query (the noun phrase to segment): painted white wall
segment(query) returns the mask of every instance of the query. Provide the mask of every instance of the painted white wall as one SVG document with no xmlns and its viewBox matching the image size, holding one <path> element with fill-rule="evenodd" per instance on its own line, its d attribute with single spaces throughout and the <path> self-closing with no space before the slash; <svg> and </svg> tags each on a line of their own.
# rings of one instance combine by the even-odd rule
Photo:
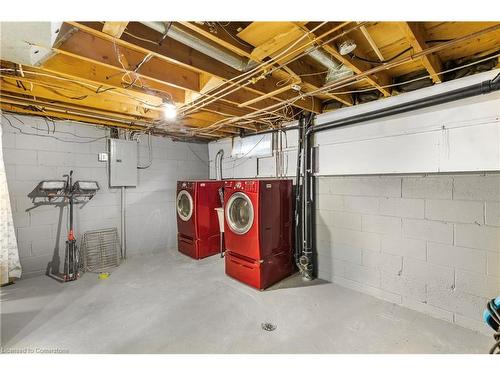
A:
<svg viewBox="0 0 500 375">
<path fill-rule="evenodd" d="M 56 254 L 63 258 L 67 226 L 67 208 L 62 213 L 54 206 L 45 206 L 26 211 L 33 206 L 27 195 L 42 179 L 58 179 L 73 168 L 75 179 L 97 180 L 101 189 L 93 199 L 84 206 L 75 208 L 75 226 L 78 244 L 84 231 L 113 227 L 120 228 L 120 188 L 109 188 L 107 163 L 98 162 L 98 153 L 106 151 L 106 141 L 109 131 L 105 128 L 71 122 L 56 122 L 55 128 L 40 117 L 6 115 L 1 117 L 2 139 L 6 172 L 17 238 L 23 270 L 23 277 L 38 275 L 44 272 Z M 138 170 L 138 186 L 126 188 L 126 210 L 127 256 L 141 253 L 171 251 L 176 248 L 177 229 L 175 203 L 177 180 L 194 179 L 204 179 L 208 177 L 208 145 L 177 142 L 161 137 L 152 137 L 153 158 L 150 168 Z M 140 164 L 144 166 L 149 156 L 146 138 L 140 142 L 139 153 Z M 25 133 L 42 135 L 27 135 L 10 126 L 7 119 Z"/>
<path fill-rule="evenodd" d="M 500 92 L 496 92 L 360 124 L 317 133 L 314 146 L 318 146 L 319 168 L 317 175 L 337 175 L 450 172 L 469 171 L 500 171 Z M 317 116 L 316 125 L 453 90 L 490 79 L 500 73 L 500 69 L 491 71 L 436 85 L 409 93 L 351 107 L 344 108 Z M 276 163 L 272 160 L 255 157 L 239 158 L 231 157 L 231 139 L 223 139 L 209 144 L 209 150 L 211 166 L 210 170 L 211 176 L 215 176 L 214 164 L 215 154 L 220 148 L 224 149 L 224 178 L 275 176 L 275 167 Z M 288 157 L 289 163 L 288 174 L 292 176 L 295 170 L 297 131 L 288 131 L 288 147 L 285 153 Z"/>
</svg>

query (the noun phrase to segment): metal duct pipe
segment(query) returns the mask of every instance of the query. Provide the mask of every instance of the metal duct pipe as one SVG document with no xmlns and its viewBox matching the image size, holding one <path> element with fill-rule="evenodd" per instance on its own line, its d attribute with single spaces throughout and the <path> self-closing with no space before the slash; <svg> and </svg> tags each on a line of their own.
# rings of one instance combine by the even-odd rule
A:
<svg viewBox="0 0 500 375">
<path fill-rule="evenodd" d="M 150 28 L 164 35 L 166 31 L 169 37 L 198 51 L 239 71 L 244 72 L 256 64 L 247 59 L 230 54 L 225 51 L 214 46 L 174 25 L 171 26 L 167 31 L 165 23 L 156 21 L 141 21 L 141 23 Z"/>
<path fill-rule="evenodd" d="M 310 57 L 328 69 L 328 73 L 326 78 L 326 82 L 328 82 L 354 75 L 353 71 L 334 59 L 320 48 L 311 48 L 306 51 Z"/>
</svg>

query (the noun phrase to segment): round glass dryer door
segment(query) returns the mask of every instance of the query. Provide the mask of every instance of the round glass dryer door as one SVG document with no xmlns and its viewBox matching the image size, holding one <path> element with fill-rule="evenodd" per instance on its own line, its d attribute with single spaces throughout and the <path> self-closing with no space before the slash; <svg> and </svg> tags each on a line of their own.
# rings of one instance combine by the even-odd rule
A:
<svg viewBox="0 0 500 375">
<path fill-rule="evenodd" d="M 248 196 L 241 192 L 235 192 L 230 198 L 226 206 L 226 219 L 231 231 L 237 234 L 243 234 L 247 233 L 250 229 L 253 223 L 254 217 L 254 213 L 253 206 Z"/>
<path fill-rule="evenodd" d="M 188 221 L 191 217 L 193 213 L 193 201 L 192 197 L 189 192 L 185 190 L 181 190 L 178 194 L 177 199 L 177 212 L 181 220 L 186 221 Z"/>
</svg>

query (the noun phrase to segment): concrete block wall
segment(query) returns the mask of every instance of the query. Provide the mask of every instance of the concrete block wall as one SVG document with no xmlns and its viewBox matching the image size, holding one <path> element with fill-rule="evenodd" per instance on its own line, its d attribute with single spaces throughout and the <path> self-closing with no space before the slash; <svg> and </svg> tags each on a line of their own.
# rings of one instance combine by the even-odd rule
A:
<svg viewBox="0 0 500 375">
<path fill-rule="evenodd" d="M 316 182 L 316 246 L 318 257 L 319 277 L 345 286 L 477 331 L 491 334 L 482 321 L 482 312 L 488 299 L 500 295 L 500 174 L 495 173 L 450 174 L 389 176 L 353 176 L 317 177 Z"/>
<path fill-rule="evenodd" d="M 58 253 L 62 264 L 68 223 L 67 208 L 61 210 L 52 206 L 44 206 L 29 210 L 33 205 L 27 195 L 42 179 L 59 179 L 72 168 L 76 179 L 97 180 L 101 189 L 93 199 L 83 207 L 75 208 L 75 221 L 77 240 L 87 230 L 115 227 L 120 230 L 120 189 L 109 188 L 107 163 L 98 162 L 97 153 L 106 151 L 106 141 L 109 131 L 95 126 L 66 122 L 48 123 L 41 117 L 2 115 L 1 121 L 3 134 L 2 141 L 6 172 L 24 277 L 43 274 L 49 264 Z M 137 253 L 164 251 L 176 248 L 176 232 L 175 192 L 177 180 L 203 178 L 208 178 L 208 145 L 174 142 L 167 138 L 152 137 L 153 160 L 150 168 L 139 170 L 137 188 L 126 188 L 126 225 L 127 253 L 130 257 Z M 144 136 L 140 143 L 139 153 L 141 165 L 148 162 L 147 140 Z M 15 126 L 26 132 L 39 135 L 26 135 L 10 126 L 6 118 Z"/>
</svg>

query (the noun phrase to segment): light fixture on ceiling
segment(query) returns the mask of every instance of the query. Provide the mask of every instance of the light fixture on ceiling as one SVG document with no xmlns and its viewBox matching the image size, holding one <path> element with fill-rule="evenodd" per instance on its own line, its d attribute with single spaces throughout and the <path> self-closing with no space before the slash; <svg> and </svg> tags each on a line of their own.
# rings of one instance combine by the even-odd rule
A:
<svg viewBox="0 0 500 375">
<path fill-rule="evenodd" d="M 165 120 L 175 120 L 177 116 L 177 109 L 174 103 L 168 100 L 164 100 L 162 106 L 163 116 Z"/>
<path fill-rule="evenodd" d="M 355 50 L 357 46 L 355 42 L 351 39 L 350 39 L 343 42 L 339 45 L 339 53 L 343 56 L 347 55 L 354 51 Z"/>
</svg>

